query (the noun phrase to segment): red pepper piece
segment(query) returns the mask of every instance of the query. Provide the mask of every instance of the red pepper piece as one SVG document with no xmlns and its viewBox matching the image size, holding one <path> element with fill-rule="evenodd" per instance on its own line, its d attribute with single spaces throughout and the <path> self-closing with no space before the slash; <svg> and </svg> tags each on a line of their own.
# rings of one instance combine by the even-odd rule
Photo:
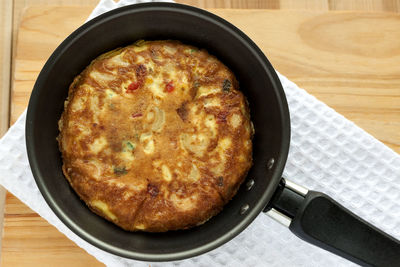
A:
<svg viewBox="0 0 400 267">
<path fill-rule="evenodd" d="M 147 76 L 147 70 L 145 65 L 141 64 L 137 66 L 136 71 L 136 75 L 137 81 L 130 84 L 126 90 L 127 93 L 130 93 L 142 87 L 146 74 Z"/>
<path fill-rule="evenodd" d="M 132 82 L 132 83 L 128 85 L 130 86 L 128 86 L 126 91 L 128 92 L 137 90 L 139 88 L 140 84 L 139 82 Z"/>
<path fill-rule="evenodd" d="M 171 81 L 167 83 L 165 87 L 165 91 L 169 93 L 173 91 L 174 90 L 174 86 L 172 81 Z"/>
<path fill-rule="evenodd" d="M 135 118 L 143 116 L 143 114 L 141 113 L 133 113 L 132 116 L 132 118 Z"/>
</svg>

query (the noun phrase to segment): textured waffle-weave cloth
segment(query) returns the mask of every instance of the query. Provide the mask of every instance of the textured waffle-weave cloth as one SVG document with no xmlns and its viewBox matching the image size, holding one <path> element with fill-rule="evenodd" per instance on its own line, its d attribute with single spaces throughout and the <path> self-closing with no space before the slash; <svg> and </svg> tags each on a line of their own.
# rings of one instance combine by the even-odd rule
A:
<svg viewBox="0 0 400 267">
<path fill-rule="evenodd" d="M 290 150 L 284 176 L 308 188 L 326 193 L 361 217 L 400 240 L 400 156 L 351 122 L 297 86 L 282 75 L 278 74 L 286 94 L 290 108 L 292 133 Z M 0 141 L 0 183 L 10 192 L 22 201 L 79 246 L 108 266 L 254 266 L 353 266 L 349 261 L 306 243 L 295 236 L 285 227 L 279 224 L 264 214 L 260 214 L 248 228 L 228 243 L 208 253 L 186 260 L 164 263 L 151 263 L 125 259 L 103 251 L 86 242 L 71 231 L 59 220 L 45 202 L 36 185 L 29 166 L 25 144 L 25 127 L 26 111 Z M 102 0 L 90 15 L 89 19 L 114 8 L 143 1 L 122 0 L 116 3 L 111 0 Z"/>
</svg>

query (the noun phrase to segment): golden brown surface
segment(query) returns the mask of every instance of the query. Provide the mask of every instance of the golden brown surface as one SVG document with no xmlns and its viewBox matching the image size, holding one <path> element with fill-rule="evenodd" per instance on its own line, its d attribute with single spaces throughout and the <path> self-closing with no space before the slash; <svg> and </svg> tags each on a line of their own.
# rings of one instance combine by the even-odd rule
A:
<svg viewBox="0 0 400 267">
<path fill-rule="evenodd" d="M 223 205 L 233 197 L 251 165 L 251 145 L 252 129 L 247 105 L 234 76 L 228 68 L 205 51 L 174 41 L 139 41 L 133 45 L 101 55 L 77 77 L 71 85 L 63 114 L 59 124 L 60 131 L 59 142 L 64 161 L 63 172 L 74 189 L 93 211 L 127 230 L 164 231 L 189 228 L 201 224 L 220 211 Z"/>
</svg>

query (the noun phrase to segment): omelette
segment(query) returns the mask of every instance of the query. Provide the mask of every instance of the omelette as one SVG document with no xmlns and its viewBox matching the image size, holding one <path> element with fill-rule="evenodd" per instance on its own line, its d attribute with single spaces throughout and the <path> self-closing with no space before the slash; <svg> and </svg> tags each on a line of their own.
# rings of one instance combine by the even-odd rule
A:
<svg viewBox="0 0 400 267">
<path fill-rule="evenodd" d="M 69 88 L 68 96 L 58 125 L 60 132 L 57 138 L 63 161 L 63 173 L 71 186 L 92 211 L 128 231 L 162 232 L 171 230 L 186 229 L 202 224 L 222 210 L 223 206 L 235 195 L 252 164 L 252 138 L 254 130 L 250 118 L 248 104 L 244 96 L 238 89 L 238 83 L 234 75 L 224 64 L 204 50 L 176 41 L 141 41 L 129 46 L 113 50 L 99 56 L 75 78 Z"/>
</svg>

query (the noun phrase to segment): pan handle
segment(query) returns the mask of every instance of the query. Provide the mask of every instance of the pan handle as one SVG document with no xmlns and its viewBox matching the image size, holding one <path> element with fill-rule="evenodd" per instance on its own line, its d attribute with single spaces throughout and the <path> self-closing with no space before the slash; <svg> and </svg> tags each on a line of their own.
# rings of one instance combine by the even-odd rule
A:
<svg viewBox="0 0 400 267">
<path fill-rule="evenodd" d="M 283 224 L 289 227 L 292 232 L 300 238 L 310 243 L 347 259 L 355 263 L 365 266 L 400 266 L 400 242 L 367 222 L 356 215 L 322 192 L 310 191 L 296 184 L 283 178 L 270 203 L 264 211 L 269 215 Z"/>
</svg>

